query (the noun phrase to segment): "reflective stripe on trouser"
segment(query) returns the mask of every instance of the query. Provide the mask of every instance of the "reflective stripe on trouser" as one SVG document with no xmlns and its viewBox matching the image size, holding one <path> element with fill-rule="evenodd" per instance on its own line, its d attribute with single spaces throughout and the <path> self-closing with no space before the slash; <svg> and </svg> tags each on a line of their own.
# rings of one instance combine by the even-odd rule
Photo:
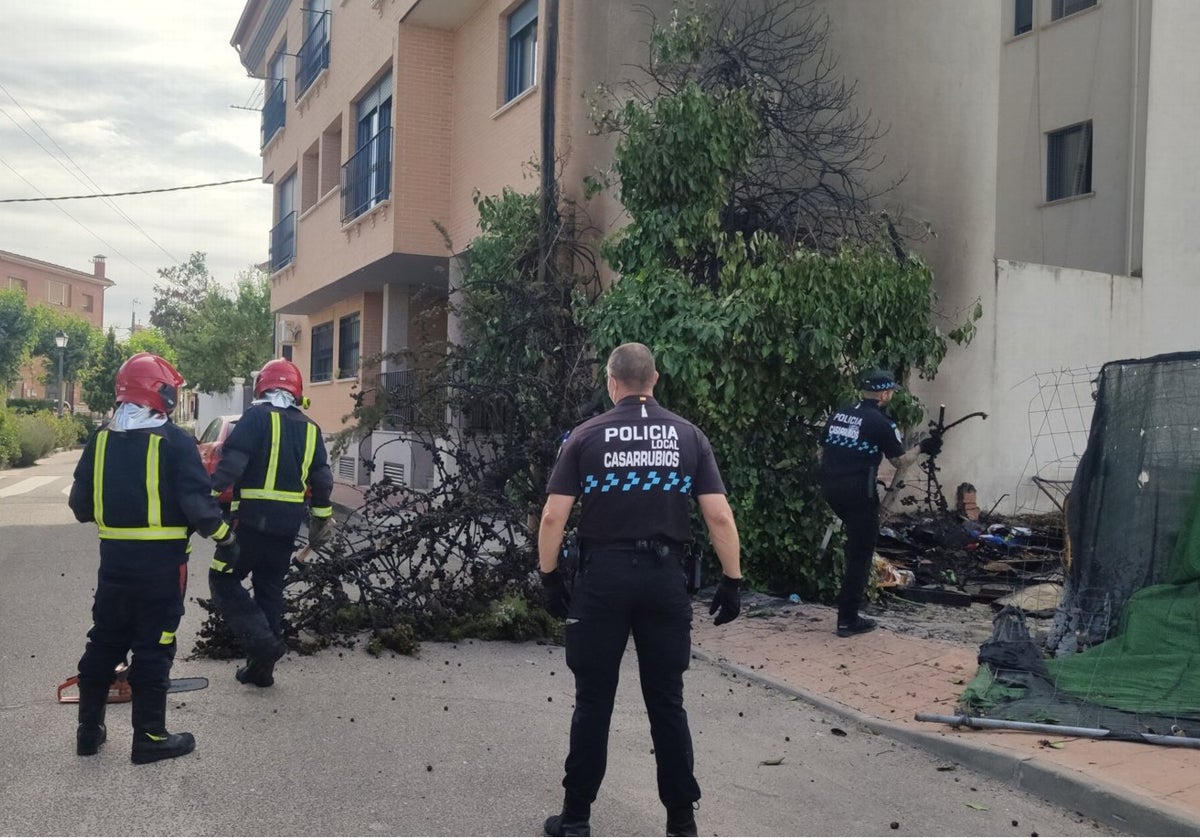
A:
<svg viewBox="0 0 1200 840">
<path fill-rule="evenodd" d="M 81 677 L 110 683 L 115 668 L 132 651 L 128 676 L 131 685 L 161 684 L 167 682 L 177 647 L 175 636 L 183 613 L 187 571 L 185 554 L 177 546 L 151 543 L 131 546 L 127 543 L 103 542 L 101 546 L 101 563 L 92 611 L 93 623 L 85 650 L 77 668 Z"/>
<path fill-rule="evenodd" d="M 564 788 L 568 794 L 593 802 L 605 774 L 609 729 L 622 656 L 631 633 L 637 650 L 641 688 L 651 728 L 660 800 L 667 806 L 690 804 L 700 799 L 700 790 L 693 773 L 693 747 L 683 702 L 683 673 L 689 666 L 692 610 L 681 563 L 677 557 L 660 558 L 652 551 L 589 552 L 576 578 L 566 633 L 566 657 L 576 681 L 576 707 L 572 717 L 569 754 L 565 764 Z"/>
<path fill-rule="evenodd" d="M 279 637 L 282 632 L 283 588 L 294 545 L 294 537 L 268 534 L 243 526 L 238 531 L 240 554 L 235 570 L 231 574 L 210 570 L 209 581 L 214 601 L 233 631 L 246 642 L 255 643 Z M 253 597 L 246 589 L 243 582 L 248 575 L 252 579 Z"/>
</svg>

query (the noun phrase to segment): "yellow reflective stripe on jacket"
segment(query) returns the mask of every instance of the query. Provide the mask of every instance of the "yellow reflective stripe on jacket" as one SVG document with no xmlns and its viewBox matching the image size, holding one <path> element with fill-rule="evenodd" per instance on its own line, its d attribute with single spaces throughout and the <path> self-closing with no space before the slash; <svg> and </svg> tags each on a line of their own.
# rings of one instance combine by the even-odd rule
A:
<svg viewBox="0 0 1200 840">
<path fill-rule="evenodd" d="M 157 528 L 162 525 L 161 506 L 161 500 L 159 492 L 159 452 L 162 438 L 153 434 L 149 436 L 146 465 L 147 525 L 151 528 Z"/>
<path fill-rule="evenodd" d="M 222 521 L 216 530 L 209 536 L 215 541 L 223 540 L 228 534 L 230 530 L 228 523 Z"/>
<path fill-rule="evenodd" d="M 174 643 L 175 639 L 175 632 L 171 631 L 163 631 L 160 637 L 159 644 L 164 645 L 169 645 Z"/>
<path fill-rule="evenodd" d="M 174 527 L 131 527 L 123 528 L 119 527 L 99 526 L 99 538 L 104 539 L 135 540 L 145 541 L 154 540 L 188 539 L 188 530 L 186 526 Z"/>
<path fill-rule="evenodd" d="M 301 485 L 307 485 L 307 480 L 310 467 L 315 454 L 316 442 L 316 426 L 309 422 L 306 426 L 306 438 L 305 451 L 301 467 Z"/>
<path fill-rule="evenodd" d="M 225 574 L 228 571 L 232 571 L 231 567 L 226 563 L 214 557 L 210 563 L 210 570 Z"/>
<path fill-rule="evenodd" d="M 276 484 L 281 436 L 281 415 L 275 412 L 271 412 L 271 439 L 269 460 L 262 488 L 242 488 L 237 492 L 241 500 L 261 500 L 303 504 L 307 493 L 303 490 L 295 491 L 277 489 Z M 317 440 L 317 427 L 311 423 L 307 423 L 305 449 L 300 472 L 301 485 L 307 485 L 307 476 L 315 455 Z M 237 501 L 231 506 L 236 509 Z"/>
<path fill-rule="evenodd" d="M 103 492 L 103 478 L 104 472 L 103 468 L 107 441 L 109 432 L 105 429 L 97 434 L 93 465 L 93 496 L 94 520 L 103 531 L 104 525 Z"/>
<path fill-rule="evenodd" d="M 242 489 L 240 493 L 242 500 L 254 499 L 295 503 L 304 503 L 305 491 L 292 491 L 257 489 Z"/>
</svg>

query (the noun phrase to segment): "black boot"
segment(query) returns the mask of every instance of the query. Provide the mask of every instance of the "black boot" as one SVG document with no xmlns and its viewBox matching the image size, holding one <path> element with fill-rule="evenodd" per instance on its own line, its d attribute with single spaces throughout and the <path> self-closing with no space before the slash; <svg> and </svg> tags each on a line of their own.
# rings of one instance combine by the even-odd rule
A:
<svg viewBox="0 0 1200 840">
<path fill-rule="evenodd" d="M 695 820 L 693 804 L 689 803 L 684 805 L 667 807 L 666 837 L 698 836 L 698 828 Z"/>
<path fill-rule="evenodd" d="M 132 709 L 132 719 L 134 731 L 131 759 L 134 764 L 144 764 L 185 755 L 195 748 L 195 739 L 191 733 L 172 734 L 166 731 L 165 720 L 167 693 L 167 684 L 133 686 Z"/>
<path fill-rule="evenodd" d="M 272 636 L 269 641 L 265 640 L 252 645 L 247 645 L 250 652 L 246 665 L 239 668 L 236 672 L 235 676 L 238 681 L 244 684 L 251 684 L 261 687 L 269 687 L 274 684 L 273 671 L 276 662 L 286 654 L 288 649 L 285 643 Z"/>
<path fill-rule="evenodd" d="M 870 618 L 855 613 L 852 617 L 845 618 L 839 617 L 836 635 L 840 637 L 847 637 L 872 631 L 877 628 L 877 622 Z"/>
<path fill-rule="evenodd" d="M 591 835 L 589 819 L 590 815 L 590 802 L 569 793 L 564 795 L 564 801 L 561 813 L 547 818 L 544 823 L 544 836 L 560 837 L 567 836 L 581 836 L 586 837 Z"/>
<path fill-rule="evenodd" d="M 84 756 L 95 755 L 106 739 L 105 715 L 110 683 L 103 680 L 80 677 L 78 681 L 79 695 L 77 738 L 77 755 Z"/>
</svg>

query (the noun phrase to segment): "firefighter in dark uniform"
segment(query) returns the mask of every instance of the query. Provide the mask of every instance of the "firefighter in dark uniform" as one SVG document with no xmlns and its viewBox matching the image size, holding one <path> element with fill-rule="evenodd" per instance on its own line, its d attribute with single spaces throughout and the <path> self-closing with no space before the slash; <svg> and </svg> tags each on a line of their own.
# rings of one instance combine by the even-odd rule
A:
<svg viewBox="0 0 1200 840">
<path fill-rule="evenodd" d="M 911 462 L 921 453 L 936 455 L 942 445 L 939 437 L 929 437 L 906 452 L 897 423 L 883 410 L 899 387 L 889 371 L 876 369 L 867 372 L 860 379 L 860 398 L 856 403 L 839 407 L 828 419 L 823 436 L 820 475 L 822 492 L 829 506 L 842 521 L 846 534 L 844 573 L 838 599 L 837 635 L 841 638 L 871 631 L 878 626 L 874 620 L 858 613 L 864 603 L 880 522 L 876 471 L 885 456 L 899 469 Z"/>
<path fill-rule="evenodd" d="M 268 361 L 255 380 L 253 404 L 243 413 L 226 440 L 212 483 L 214 494 L 232 486 L 240 550 L 239 561 L 232 565 L 214 560 L 208 577 L 215 605 L 244 646 L 248 662 L 235 673 L 237 681 L 266 688 L 274 684 L 274 664 L 288 651 L 282 637 L 283 591 L 296 537 L 308 511 L 308 535 L 310 544 L 317 548 L 327 540 L 332 524 L 331 492 L 334 484 L 320 427 L 303 413 L 303 381 L 299 369 L 285 358 Z M 254 596 L 242 585 L 249 575 Z M 311 508 L 306 501 L 306 491 L 311 487 Z"/>
<path fill-rule="evenodd" d="M 541 517 L 538 543 L 539 559 L 548 610 L 566 620 L 566 660 L 576 679 L 576 696 L 563 784 L 565 791 L 562 811 L 544 821 L 547 836 L 589 836 L 590 810 L 606 770 L 608 735 L 621 658 L 632 632 L 657 765 L 658 794 L 667 811 L 667 833 L 681 837 L 698 833 L 693 808 L 701 795 L 693 771 L 693 748 L 683 701 L 683 675 L 689 664 L 692 611 L 684 565 L 690 542 L 690 500 L 696 498 L 724 573 L 709 611 L 721 625 L 739 614 L 741 576 L 738 531 L 707 436 L 691 423 L 659 406 L 652 395 L 658 376 L 650 349 L 631 342 L 614 349 L 607 362 L 608 390 L 614 408 L 577 426 L 567 438 L 548 483 L 548 498 Z M 582 497 L 579 521 L 580 565 L 570 597 L 557 564 L 566 524 L 577 497 Z"/>
<path fill-rule="evenodd" d="M 237 541 L 210 492 L 209 480 L 192 437 L 168 420 L 184 380 L 167 361 L 149 353 L 138 353 L 123 364 L 116 377 L 117 408 L 111 421 L 90 438 L 76 468 L 68 503 L 78 521 L 98 524 L 101 558 L 92 612 L 94 623 L 79 668 L 77 755 L 94 755 L 107 737 L 104 722 L 108 693 L 116 668 L 132 650 L 128 679 L 132 693 L 133 763 L 142 764 L 187 754 L 195 748 L 192 733 L 169 734 L 164 723 L 170 670 L 176 650 L 175 635 L 183 615 L 190 533 L 196 531 L 217 541 L 217 554 L 231 561 L 236 556 Z"/>
</svg>

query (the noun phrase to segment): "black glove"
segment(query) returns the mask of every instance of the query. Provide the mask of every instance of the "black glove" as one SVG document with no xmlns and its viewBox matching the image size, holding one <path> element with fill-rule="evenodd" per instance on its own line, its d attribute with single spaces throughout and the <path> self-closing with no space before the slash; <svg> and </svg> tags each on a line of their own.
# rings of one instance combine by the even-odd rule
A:
<svg viewBox="0 0 1200 840">
<path fill-rule="evenodd" d="M 560 620 L 565 620 L 568 614 L 571 598 L 566 586 L 566 581 L 560 569 L 556 568 L 549 573 L 541 572 L 541 580 L 543 588 L 543 605 L 546 611 L 553 617 Z"/>
<path fill-rule="evenodd" d="M 734 620 L 740 613 L 741 606 L 740 599 L 741 579 L 731 578 L 723 574 L 711 602 L 709 611 L 710 615 L 716 614 L 713 625 L 720 625 Z"/>
<path fill-rule="evenodd" d="M 942 446 L 942 439 L 940 435 L 926 438 L 920 442 L 919 447 L 920 452 L 931 457 L 935 457 L 941 452 Z"/>
<path fill-rule="evenodd" d="M 231 530 L 225 538 L 216 542 L 216 548 L 214 552 L 214 559 L 211 568 L 215 571 L 232 575 L 240 555 L 240 547 L 235 533 Z"/>
<path fill-rule="evenodd" d="M 328 542 L 333 530 L 333 517 L 324 517 L 310 516 L 308 526 L 308 541 L 310 546 L 315 549 L 319 548 Z"/>
</svg>

